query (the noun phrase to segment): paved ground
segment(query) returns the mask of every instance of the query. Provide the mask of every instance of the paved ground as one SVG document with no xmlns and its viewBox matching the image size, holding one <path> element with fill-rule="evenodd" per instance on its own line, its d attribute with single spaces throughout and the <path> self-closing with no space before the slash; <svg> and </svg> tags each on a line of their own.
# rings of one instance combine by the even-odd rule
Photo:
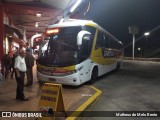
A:
<svg viewBox="0 0 160 120">
<path fill-rule="evenodd" d="M 41 90 L 42 86 L 39 85 L 37 81 L 36 74 L 36 69 L 34 66 L 34 81 L 33 86 L 29 87 L 25 87 L 25 96 L 29 98 L 29 101 L 17 101 L 15 100 L 16 92 L 16 81 L 15 79 L 11 79 L 3 80 L 3 82 L 0 82 L 0 111 L 38 111 L 38 107 Z M 78 108 L 92 96 L 88 96 L 91 95 L 92 95 L 97 92 L 96 91 L 90 87 L 85 85 L 81 85 L 83 86 L 75 87 L 67 86 L 63 86 L 62 90 L 63 94 L 63 97 L 66 111 L 74 111 Z M 22 118 L 0 118 L 0 120 L 22 120 Z M 23 120 L 25 119 L 24 117 Z M 31 120 L 30 118 L 29 120 Z"/>
<path fill-rule="evenodd" d="M 133 62 L 127 61 L 119 72 L 112 72 L 99 78 L 93 85 L 97 88 L 103 91 L 103 93 L 100 99 L 89 107 L 87 111 L 100 111 L 160 111 L 160 63 L 138 62 Z M 10 80 L 7 80 L 0 85 L 0 111 L 5 110 L 9 111 L 10 110 L 37 110 L 38 103 L 39 99 L 39 95 L 41 88 L 38 84 L 35 77 L 35 79 L 33 87 L 25 88 L 25 93 L 31 100 L 27 102 L 18 102 L 15 100 L 15 96 L 16 84 L 14 79 Z M 86 85 L 83 85 L 79 87 L 72 87 L 64 86 L 63 90 L 64 92 L 64 100 L 66 103 L 65 105 L 66 109 L 70 109 L 72 105 L 78 104 L 78 99 L 83 102 L 81 98 L 84 94 L 91 94 L 86 87 Z M 90 119 L 97 120 L 159 120 L 160 118 L 149 118 L 143 117 L 139 118 L 111 117 L 82 117 L 78 119 L 88 120 L 92 120 Z M 17 120 L 16 118 L 11 120 Z M 5 119 L 0 119 L 1 120 L 7 120 Z M 93 112 L 94 116 L 96 114 Z"/>
<path fill-rule="evenodd" d="M 160 111 L 160 63 L 140 62 L 132 62 L 128 61 L 124 63 L 124 65 L 120 71 L 116 72 L 112 72 L 102 77 L 96 82 L 92 85 L 99 89 L 103 92 L 101 99 L 100 99 L 87 110 L 90 111 Z M 83 120 L 91 120 L 89 119 L 96 120 L 160 120 L 160 118 L 148 118 L 144 117 L 140 118 L 128 118 L 122 117 L 118 118 L 114 117 L 113 118 L 107 117 L 89 117 L 87 118 L 83 118 Z"/>
</svg>

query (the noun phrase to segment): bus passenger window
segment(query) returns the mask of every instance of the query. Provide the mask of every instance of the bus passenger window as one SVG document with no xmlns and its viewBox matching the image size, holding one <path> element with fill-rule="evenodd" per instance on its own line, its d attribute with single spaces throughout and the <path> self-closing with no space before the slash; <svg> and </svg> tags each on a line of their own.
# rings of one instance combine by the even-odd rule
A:
<svg viewBox="0 0 160 120">
<path fill-rule="evenodd" d="M 105 35 L 104 38 L 104 46 L 102 47 L 109 48 L 110 46 L 110 39 L 108 35 Z"/>
<path fill-rule="evenodd" d="M 104 37 L 102 32 L 99 31 L 98 34 L 96 44 L 95 49 L 100 48 L 104 47 L 103 46 Z"/>
<path fill-rule="evenodd" d="M 111 44 L 110 48 L 116 49 L 116 45 L 117 45 L 115 40 L 111 38 L 110 39 L 110 44 Z"/>
</svg>

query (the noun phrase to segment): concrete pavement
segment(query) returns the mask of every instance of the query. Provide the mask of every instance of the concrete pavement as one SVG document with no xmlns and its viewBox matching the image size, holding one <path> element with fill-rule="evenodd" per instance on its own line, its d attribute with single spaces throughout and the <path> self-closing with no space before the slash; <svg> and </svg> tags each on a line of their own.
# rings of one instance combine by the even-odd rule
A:
<svg viewBox="0 0 160 120">
<path fill-rule="evenodd" d="M 24 92 L 25 96 L 29 98 L 29 101 L 17 101 L 15 100 L 16 96 L 16 81 L 15 79 L 11 79 L 3 80 L 4 81 L 0 83 L 0 111 L 37 111 L 38 109 L 39 100 L 42 88 L 42 86 L 37 82 L 36 73 L 36 69 L 34 66 L 34 81 L 32 86 L 30 87 L 25 87 Z M 72 120 L 76 118 L 80 113 L 81 112 L 75 112 L 74 114 L 74 111 L 81 111 L 85 110 L 88 106 L 100 96 L 101 93 L 102 92 L 94 87 L 83 85 L 82 86 L 76 87 L 67 86 L 63 86 L 62 90 L 65 108 L 66 111 L 73 111 L 73 113 L 69 115 L 68 116 L 67 120 Z M 0 120 L 31 120 L 36 118 L 0 118 Z"/>
</svg>

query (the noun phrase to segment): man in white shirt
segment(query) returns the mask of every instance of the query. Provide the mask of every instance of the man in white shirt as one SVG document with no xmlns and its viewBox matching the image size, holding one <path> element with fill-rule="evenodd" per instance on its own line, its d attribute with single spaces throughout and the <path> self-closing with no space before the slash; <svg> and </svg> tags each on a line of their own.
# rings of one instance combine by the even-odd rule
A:
<svg viewBox="0 0 160 120">
<path fill-rule="evenodd" d="M 19 54 L 20 55 L 16 57 L 14 66 L 16 75 L 17 87 L 16 100 L 24 101 L 28 101 L 27 97 L 26 99 L 25 97 L 23 91 L 24 93 L 24 78 L 25 74 L 27 67 L 26 69 L 25 56 L 26 52 L 23 50 L 21 50 Z"/>
</svg>

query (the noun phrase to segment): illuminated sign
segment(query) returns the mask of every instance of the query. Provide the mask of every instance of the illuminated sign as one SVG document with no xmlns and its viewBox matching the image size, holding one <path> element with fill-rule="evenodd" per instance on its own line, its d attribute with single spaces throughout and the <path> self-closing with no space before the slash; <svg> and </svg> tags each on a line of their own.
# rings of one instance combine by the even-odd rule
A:
<svg viewBox="0 0 160 120">
<path fill-rule="evenodd" d="M 54 34 L 59 32 L 59 29 L 50 29 L 45 32 L 48 34 Z"/>
</svg>

